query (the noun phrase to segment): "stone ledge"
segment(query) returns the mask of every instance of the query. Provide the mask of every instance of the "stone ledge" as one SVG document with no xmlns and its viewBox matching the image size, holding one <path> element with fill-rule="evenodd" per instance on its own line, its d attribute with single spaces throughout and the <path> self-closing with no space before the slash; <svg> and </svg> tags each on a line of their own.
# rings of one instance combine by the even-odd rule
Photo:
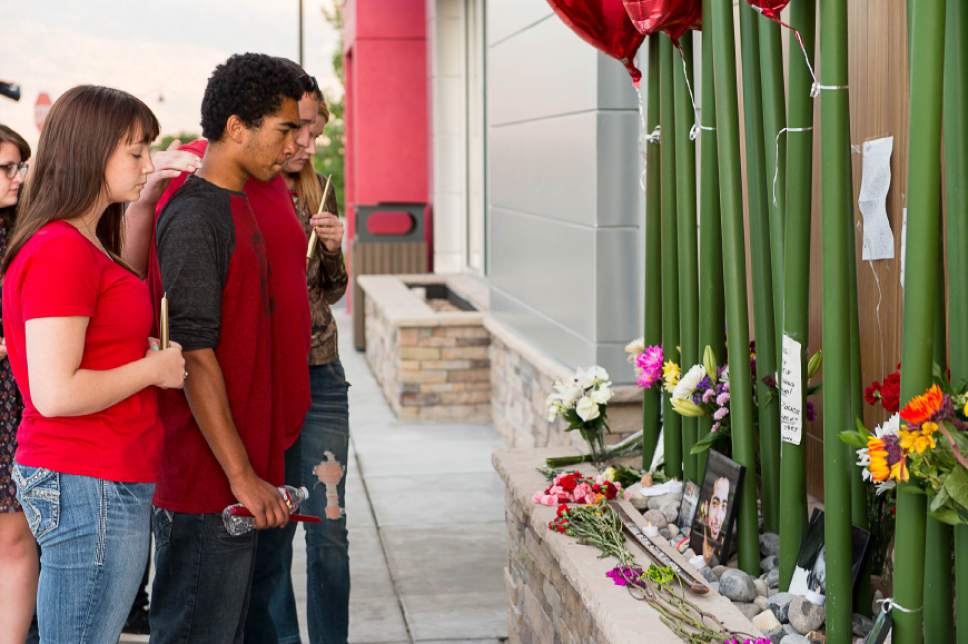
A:
<svg viewBox="0 0 968 644">
<path fill-rule="evenodd" d="M 482 325 L 485 317 L 484 311 L 488 304 L 486 295 L 481 295 L 479 287 L 471 277 L 458 275 L 453 276 L 430 274 L 416 274 L 412 275 L 362 275 L 356 280 L 368 299 L 373 299 L 388 324 L 397 328 Z M 425 302 L 411 292 L 407 284 L 444 284 L 452 291 L 467 300 L 476 307 L 478 311 L 444 312 L 436 312 Z"/>
<path fill-rule="evenodd" d="M 568 588 L 554 590 L 577 593 L 586 615 L 557 616 L 578 625 L 555 623 L 555 630 L 593 632 L 595 642 L 599 640 L 613 644 L 640 644 L 645 641 L 668 643 L 679 641 L 678 637 L 662 623 L 658 613 L 645 603 L 634 599 L 604 575 L 611 563 L 598 558 L 598 552 L 593 548 L 581 545 L 571 538 L 548 531 L 547 525 L 554 517 L 555 509 L 534 504 L 530 499 L 534 492 L 546 486 L 546 480 L 534 469 L 549 456 L 573 454 L 574 450 L 567 448 L 496 450 L 492 456 L 492 463 L 506 485 L 508 507 L 507 516 L 511 535 L 510 552 L 511 567 L 515 565 L 515 549 L 532 539 L 538 541 L 530 546 L 542 552 L 522 554 L 524 559 L 542 560 L 546 578 L 555 579 L 558 572 Z M 731 630 L 761 637 L 758 630 L 724 597 L 714 593 L 706 596 L 689 595 L 701 609 L 716 616 Z M 545 628 L 542 624 L 533 624 L 523 638 L 513 629 L 529 627 L 522 624 L 522 616 L 516 612 L 515 589 L 509 581 L 510 604 L 509 619 L 511 642 L 526 640 L 531 633 Z M 522 527 L 510 524 L 517 515 L 524 515 L 526 534 L 516 541 L 515 536 Z M 647 564 L 650 559 L 634 544 L 629 545 L 641 563 Z M 531 592 L 545 596 L 549 592 L 544 588 L 530 588 Z"/>
</svg>

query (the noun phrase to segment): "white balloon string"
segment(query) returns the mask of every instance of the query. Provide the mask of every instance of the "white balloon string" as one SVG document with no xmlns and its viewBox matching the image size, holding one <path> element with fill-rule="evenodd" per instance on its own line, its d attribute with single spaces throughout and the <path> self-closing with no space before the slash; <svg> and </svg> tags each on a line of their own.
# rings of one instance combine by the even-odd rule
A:
<svg viewBox="0 0 968 644">
<path fill-rule="evenodd" d="M 777 132 L 775 139 L 775 158 L 774 173 L 772 181 L 772 202 L 774 206 L 778 206 L 777 187 L 779 175 L 779 162 L 780 153 L 779 149 L 780 137 L 786 133 L 799 133 L 812 131 L 813 127 L 797 128 L 785 127 Z"/>
</svg>

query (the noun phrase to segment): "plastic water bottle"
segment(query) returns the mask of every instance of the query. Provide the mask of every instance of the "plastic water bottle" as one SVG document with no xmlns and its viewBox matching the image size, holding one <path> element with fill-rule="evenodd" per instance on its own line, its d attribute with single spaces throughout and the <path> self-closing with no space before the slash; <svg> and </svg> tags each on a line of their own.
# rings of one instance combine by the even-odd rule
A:
<svg viewBox="0 0 968 644">
<path fill-rule="evenodd" d="M 240 536 L 252 531 L 254 527 L 254 517 L 233 514 L 237 508 L 244 508 L 243 504 L 233 504 L 224 509 L 222 515 L 224 527 L 231 536 Z M 310 497 L 307 487 L 295 487 L 286 485 L 277 488 L 281 496 L 288 501 L 291 508 L 291 512 L 295 512 L 301 503 Z"/>
</svg>

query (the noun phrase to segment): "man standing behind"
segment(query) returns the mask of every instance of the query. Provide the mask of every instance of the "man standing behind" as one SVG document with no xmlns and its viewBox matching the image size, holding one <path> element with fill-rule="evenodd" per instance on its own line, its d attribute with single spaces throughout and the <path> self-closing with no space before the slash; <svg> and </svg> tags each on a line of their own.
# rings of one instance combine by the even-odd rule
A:
<svg viewBox="0 0 968 644">
<path fill-rule="evenodd" d="M 290 511 L 275 486 L 282 482 L 285 438 L 276 435 L 282 428 L 274 422 L 272 368 L 272 299 L 266 242 L 243 188 L 250 177 L 268 182 L 295 151 L 294 133 L 299 126 L 297 103 L 304 90 L 299 77 L 277 58 L 256 54 L 235 55 L 213 71 L 202 104 L 202 129 L 209 143 L 199 172 L 185 181 L 159 215 L 156 226 L 156 256 L 149 263 L 149 279 L 155 291 L 168 293 L 171 337 L 183 345 L 188 373 L 184 396 L 163 395 L 158 399 L 166 434 L 155 500 L 156 573 L 151 600 L 151 642 L 242 642 L 254 559 L 257 533 L 231 537 L 222 525 L 221 510 L 238 501 L 254 514 L 256 528 L 284 526 Z"/>
</svg>

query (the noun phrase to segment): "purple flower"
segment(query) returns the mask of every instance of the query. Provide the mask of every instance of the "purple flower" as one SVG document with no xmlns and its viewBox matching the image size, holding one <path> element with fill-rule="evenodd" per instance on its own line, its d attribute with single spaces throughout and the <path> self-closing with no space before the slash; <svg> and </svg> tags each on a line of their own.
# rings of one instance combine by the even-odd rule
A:
<svg viewBox="0 0 968 644">
<path fill-rule="evenodd" d="M 638 567 L 624 567 L 620 566 L 612 569 L 605 573 L 608 577 L 612 579 L 615 585 L 624 586 L 631 584 L 639 586 L 644 585 L 637 580 L 643 573 L 642 569 Z"/>
<path fill-rule="evenodd" d="M 805 417 L 808 422 L 814 422 L 816 419 L 816 413 L 814 404 L 811 400 L 807 400 L 805 408 Z"/>
</svg>

